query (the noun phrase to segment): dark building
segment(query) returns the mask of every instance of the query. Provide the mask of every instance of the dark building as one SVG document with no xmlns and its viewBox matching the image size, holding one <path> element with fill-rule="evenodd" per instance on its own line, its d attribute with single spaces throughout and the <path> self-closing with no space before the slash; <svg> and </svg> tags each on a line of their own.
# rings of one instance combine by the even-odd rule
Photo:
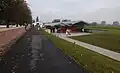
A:
<svg viewBox="0 0 120 73">
<path fill-rule="evenodd" d="M 87 25 L 89 24 L 83 21 L 71 21 L 69 22 L 56 23 L 46 24 L 45 27 L 46 29 L 50 29 L 54 34 L 56 28 L 57 30 L 57 32 L 61 33 L 65 33 L 67 29 L 70 29 L 72 33 L 73 32 L 82 32 L 82 30 L 86 24 Z"/>
<path fill-rule="evenodd" d="M 72 22 L 69 24 L 64 24 L 67 26 L 62 26 L 60 29 L 61 32 L 66 32 L 67 29 L 70 29 L 72 33 L 73 32 L 81 32 L 85 25 L 87 25 L 89 24 L 83 21 L 78 21 L 80 22 Z"/>
</svg>

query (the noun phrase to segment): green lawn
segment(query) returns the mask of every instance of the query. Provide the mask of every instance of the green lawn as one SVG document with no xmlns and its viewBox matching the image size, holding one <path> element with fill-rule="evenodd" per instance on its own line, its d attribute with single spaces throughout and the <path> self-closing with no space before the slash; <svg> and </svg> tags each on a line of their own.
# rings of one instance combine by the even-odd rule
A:
<svg viewBox="0 0 120 73">
<path fill-rule="evenodd" d="M 120 62 L 116 61 L 113 60 L 97 53 L 91 51 L 87 49 L 76 45 L 76 49 L 74 44 L 61 39 L 57 37 L 47 33 L 43 31 L 44 34 L 50 39 L 51 39 L 56 46 L 58 48 L 62 49 L 65 53 L 66 54 L 71 55 L 78 64 L 83 66 L 84 68 L 85 69 L 91 73 L 120 73 Z"/>
<path fill-rule="evenodd" d="M 86 29 L 90 29 L 101 30 L 111 30 L 115 29 L 116 30 L 120 30 L 120 26 L 85 26 Z"/>
<path fill-rule="evenodd" d="M 109 30 L 101 33 L 94 33 L 90 35 L 81 36 L 71 37 L 70 38 L 85 42 L 91 44 L 104 48 L 117 52 L 119 52 L 120 54 L 120 30 L 119 31 L 120 28 L 120 27 L 113 27 L 113 30 L 112 27 L 93 27 L 91 28 L 90 26 L 90 29 L 95 28 L 95 29 L 100 28 L 97 30 L 102 29 Z M 119 29 L 115 29 L 115 28 L 119 28 Z"/>
</svg>

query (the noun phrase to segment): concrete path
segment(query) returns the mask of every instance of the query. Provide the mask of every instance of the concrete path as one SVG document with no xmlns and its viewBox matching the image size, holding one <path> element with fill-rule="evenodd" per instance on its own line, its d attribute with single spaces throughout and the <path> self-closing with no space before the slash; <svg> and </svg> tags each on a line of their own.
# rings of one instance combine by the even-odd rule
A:
<svg viewBox="0 0 120 73">
<path fill-rule="evenodd" d="M 75 42 L 77 45 L 81 46 L 90 50 L 98 53 L 113 59 L 119 61 L 120 61 L 120 53 L 115 53 L 117 52 L 112 51 L 99 47 L 89 44 L 76 40 L 69 38 L 66 36 L 65 35 L 53 34 L 54 35 L 58 36 L 60 38 L 73 43 Z"/>
<path fill-rule="evenodd" d="M 53 35 L 57 35 L 66 37 L 77 36 L 88 35 L 92 33 L 86 33 L 80 32 L 82 33 L 71 33 L 71 35 L 67 35 L 64 33 L 53 33 Z"/>
<path fill-rule="evenodd" d="M 32 28 L 29 32 L 28 31 L 24 37 L 23 37 L 10 48 L 12 49 L 7 52 L 9 53 L 6 53 L 3 57 L 3 58 L 0 62 L 0 66 L 2 66 L 0 71 L 1 71 L 0 73 L 89 73 L 85 71 L 82 67 L 77 64 L 71 59 L 67 56 L 65 56 L 63 52 L 55 47 L 55 46 L 51 40 L 46 37 L 40 32 L 37 30 L 33 28 L 33 30 Z"/>
</svg>

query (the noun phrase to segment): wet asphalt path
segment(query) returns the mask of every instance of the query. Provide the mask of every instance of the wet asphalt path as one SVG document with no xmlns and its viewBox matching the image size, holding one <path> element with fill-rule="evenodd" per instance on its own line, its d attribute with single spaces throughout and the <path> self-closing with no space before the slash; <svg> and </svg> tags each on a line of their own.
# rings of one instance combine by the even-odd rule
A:
<svg viewBox="0 0 120 73">
<path fill-rule="evenodd" d="M 69 58 L 64 55 L 63 52 L 56 48 L 54 44 L 53 44 L 51 40 L 50 40 L 46 37 L 39 31 L 34 28 L 30 30 L 28 31 L 30 32 L 28 32 L 19 40 L 12 46 L 11 45 L 11 50 L 8 51 L 8 53 L 6 53 L 2 59 L 2 62 L 0 59 L 0 73 L 88 73 L 79 66 L 73 61 Z"/>
</svg>

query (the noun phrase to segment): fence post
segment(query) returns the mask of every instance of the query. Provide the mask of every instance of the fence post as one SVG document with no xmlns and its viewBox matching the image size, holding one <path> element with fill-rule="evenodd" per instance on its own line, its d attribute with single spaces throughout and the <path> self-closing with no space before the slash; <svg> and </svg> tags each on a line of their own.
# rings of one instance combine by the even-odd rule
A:
<svg viewBox="0 0 120 73">
<path fill-rule="evenodd" d="M 76 44 L 75 40 L 73 44 L 74 50 L 76 49 Z"/>
</svg>

